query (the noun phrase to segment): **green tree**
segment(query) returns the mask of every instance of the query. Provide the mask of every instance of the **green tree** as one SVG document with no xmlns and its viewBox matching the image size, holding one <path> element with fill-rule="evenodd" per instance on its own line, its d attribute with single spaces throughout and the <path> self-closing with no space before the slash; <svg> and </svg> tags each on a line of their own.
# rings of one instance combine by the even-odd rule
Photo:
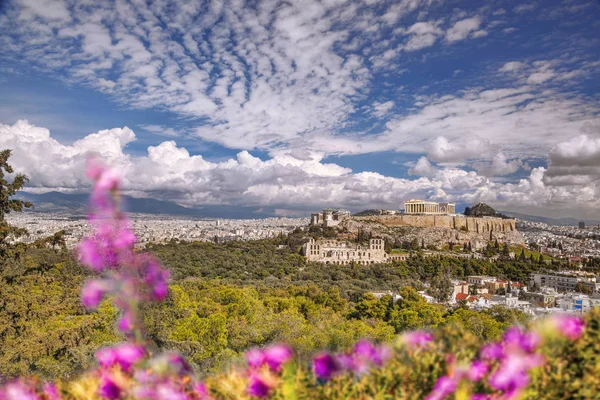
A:
<svg viewBox="0 0 600 400">
<path fill-rule="evenodd" d="M 24 208 L 28 208 L 32 207 L 32 203 L 17 199 L 11 199 L 24 185 L 29 180 L 27 176 L 20 173 L 16 175 L 10 184 L 6 179 L 6 175 L 14 172 L 12 166 L 8 164 L 8 159 L 10 158 L 12 151 L 8 149 L 0 151 L 0 221 L 4 221 L 4 216 L 11 212 L 21 212 Z"/>
<path fill-rule="evenodd" d="M 22 212 L 24 208 L 32 208 L 32 203 L 18 199 L 12 199 L 28 180 L 27 176 L 23 174 L 16 174 L 12 182 L 7 181 L 6 176 L 14 173 L 12 166 L 8 163 L 8 159 L 10 158 L 12 151 L 8 149 L 0 151 L 0 256 L 5 256 L 11 247 L 8 242 L 12 238 L 20 237 L 28 232 L 25 229 L 14 227 L 8 224 L 5 220 L 5 215 L 11 212 Z"/>
<path fill-rule="evenodd" d="M 430 285 L 429 291 L 430 295 L 434 297 L 437 301 L 441 302 L 445 302 L 449 300 L 451 295 L 453 291 L 453 286 L 449 274 L 445 273 L 440 273 L 433 278 Z"/>
</svg>

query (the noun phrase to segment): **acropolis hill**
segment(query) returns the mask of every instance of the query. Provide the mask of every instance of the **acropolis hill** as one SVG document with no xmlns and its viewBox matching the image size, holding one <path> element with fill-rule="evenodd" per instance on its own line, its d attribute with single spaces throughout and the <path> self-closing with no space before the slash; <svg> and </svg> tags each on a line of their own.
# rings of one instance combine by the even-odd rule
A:
<svg viewBox="0 0 600 400">
<path fill-rule="evenodd" d="M 516 231 L 515 219 L 506 219 L 490 217 L 473 217 L 440 215 L 379 215 L 381 216 L 349 217 L 353 220 L 357 221 L 376 222 L 389 227 L 402 226 L 421 227 L 425 228 L 430 227 L 448 228 L 460 230 L 465 232 L 484 233 L 494 232 L 500 233 Z"/>
<path fill-rule="evenodd" d="M 418 241 L 426 246 L 430 246 L 441 249 L 451 243 L 457 245 L 470 244 L 474 250 L 485 247 L 490 240 L 497 240 L 504 243 L 520 244 L 524 243 L 524 238 L 516 229 L 515 219 L 501 218 L 490 207 L 480 203 L 471 209 L 478 211 L 485 208 L 487 213 L 479 213 L 480 216 L 467 216 L 455 213 L 453 203 L 441 203 L 437 205 L 433 202 L 411 200 L 404 203 L 409 205 L 408 213 L 404 212 L 380 210 L 374 215 L 361 213 L 352 217 L 347 210 L 336 210 L 326 209 L 321 213 L 311 214 L 311 225 L 333 227 L 338 231 L 338 239 L 345 240 L 351 240 L 360 232 L 368 232 L 372 237 L 385 239 L 394 242 Z"/>
</svg>

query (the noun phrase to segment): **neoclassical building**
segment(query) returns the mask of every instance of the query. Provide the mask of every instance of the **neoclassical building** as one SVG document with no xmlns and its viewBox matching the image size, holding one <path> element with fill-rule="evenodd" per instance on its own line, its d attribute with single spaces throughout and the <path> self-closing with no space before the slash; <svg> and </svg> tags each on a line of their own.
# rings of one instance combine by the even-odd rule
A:
<svg viewBox="0 0 600 400">
<path fill-rule="evenodd" d="M 354 263 L 362 265 L 389 262 L 395 260 L 404 260 L 409 257 L 407 254 L 388 254 L 385 250 L 385 244 L 383 239 L 371 239 L 368 246 L 363 246 L 335 240 L 318 240 L 310 239 L 310 241 L 304 244 L 302 248 L 302 254 L 310 261 L 322 262 L 328 264 L 350 264 Z"/>
<path fill-rule="evenodd" d="M 404 214 L 438 215 L 455 214 L 455 203 L 441 203 L 430 201 L 412 199 L 404 202 Z"/>
<path fill-rule="evenodd" d="M 314 226 L 319 226 L 330 227 L 338 225 L 342 221 L 347 218 L 349 218 L 351 214 L 350 211 L 341 209 L 336 210 L 332 209 L 325 209 L 320 213 L 315 213 L 311 214 L 311 220 L 310 224 Z"/>
</svg>

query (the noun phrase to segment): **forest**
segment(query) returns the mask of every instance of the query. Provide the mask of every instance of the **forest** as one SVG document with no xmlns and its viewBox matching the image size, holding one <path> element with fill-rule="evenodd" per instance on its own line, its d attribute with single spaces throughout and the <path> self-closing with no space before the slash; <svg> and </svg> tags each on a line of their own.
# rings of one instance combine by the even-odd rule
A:
<svg viewBox="0 0 600 400">
<path fill-rule="evenodd" d="M 318 350 L 345 350 L 362 337 L 379 342 L 389 341 L 397 333 L 413 329 L 459 324 L 482 340 L 497 338 L 505 328 L 517 322 L 523 322 L 528 318 L 519 312 L 496 308 L 483 312 L 469 310 L 466 305 L 448 311 L 442 305 L 428 304 L 416 291 L 422 289 L 422 282 L 446 274 L 459 278 L 471 274 L 497 274 L 523 280 L 538 264 L 511 262 L 492 263 L 474 260 L 412 258 L 403 263 L 362 266 L 326 266 L 316 263 L 306 263 L 303 257 L 287 248 L 280 248 L 280 239 L 247 242 L 211 243 L 174 243 L 148 246 L 150 250 L 172 274 L 166 302 L 145 305 L 142 314 L 152 348 L 176 350 L 187 357 L 199 373 L 219 372 L 242 359 L 245 350 L 283 341 L 296 348 L 300 356 L 308 357 Z M 6 322 L 0 325 L 0 376 L 34 375 L 44 378 L 70 378 L 94 365 L 93 354 L 100 347 L 124 340 L 114 328 L 118 312 L 109 299 L 103 301 L 97 311 L 86 310 L 80 303 L 80 287 L 95 275 L 77 262 L 72 252 L 58 246 L 39 245 L 20 247 L 17 253 L 3 258 L 0 265 L 0 320 Z M 378 299 L 370 293 L 385 290 L 401 293 L 402 298 L 396 302 L 388 295 Z"/>
</svg>

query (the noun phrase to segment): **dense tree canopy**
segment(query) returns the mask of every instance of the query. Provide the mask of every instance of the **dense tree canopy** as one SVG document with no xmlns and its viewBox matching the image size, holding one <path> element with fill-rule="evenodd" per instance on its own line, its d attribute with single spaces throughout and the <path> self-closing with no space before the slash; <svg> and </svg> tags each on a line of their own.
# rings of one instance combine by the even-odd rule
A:
<svg viewBox="0 0 600 400">
<path fill-rule="evenodd" d="M 538 264 L 507 262 L 495 264 L 481 261 L 414 257 L 403 263 L 360 266 L 336 266 L 305 262 L 304 258 L 288 249 L 278 249 L 278 239 L 249 242 L 211 243 L 174 243 L 149 247 L 173 273 L 169 294 L 165 302 L 146 306 L 143 310 L 148 337 L 155 348 L 178 350 L 192 361 L 197 370 L 206 372 L 221 370 L 233 362 L 241 362 L 243 352 L 249 348 L 275 342 L 285 342 L 294 346 L 304 358 L 320 349 L 345 350 L 361 337 L 387 342 L 396 333 L 408 330 L 458 324 L 481 339 L 496 337 L 508 325 L 528 320 L 523 314 L 512 310 L 497 309 L 481 312 L 466 309 L 448 310 L 444 306 L 428 303 L 416 291 L 424 288 L 421 282 L 435 280 L 439 275 L 459 277 L 474 273 L 505 274 L 517 278 Z M 73 260 L 72 253 L 57 246 L 27 246 L 19 259 L 12 257 L 2 258 L 0 266 L 0 320 L 7 323 L 0 325 L 0 375 L 36 374 L 45 377 L 69 377 L 93 364 L 93 352 L 102 346 L 122 340 L 113 327 L 118 311 L 105 300 L 98 311 L 88 311 L 80 305 L 79 294 L 82 283 L 93 275 Z M 395 300 L 389 294 L 377 298 L 371 292 L 390 290 L 400 296 Z"/>
</svg>

